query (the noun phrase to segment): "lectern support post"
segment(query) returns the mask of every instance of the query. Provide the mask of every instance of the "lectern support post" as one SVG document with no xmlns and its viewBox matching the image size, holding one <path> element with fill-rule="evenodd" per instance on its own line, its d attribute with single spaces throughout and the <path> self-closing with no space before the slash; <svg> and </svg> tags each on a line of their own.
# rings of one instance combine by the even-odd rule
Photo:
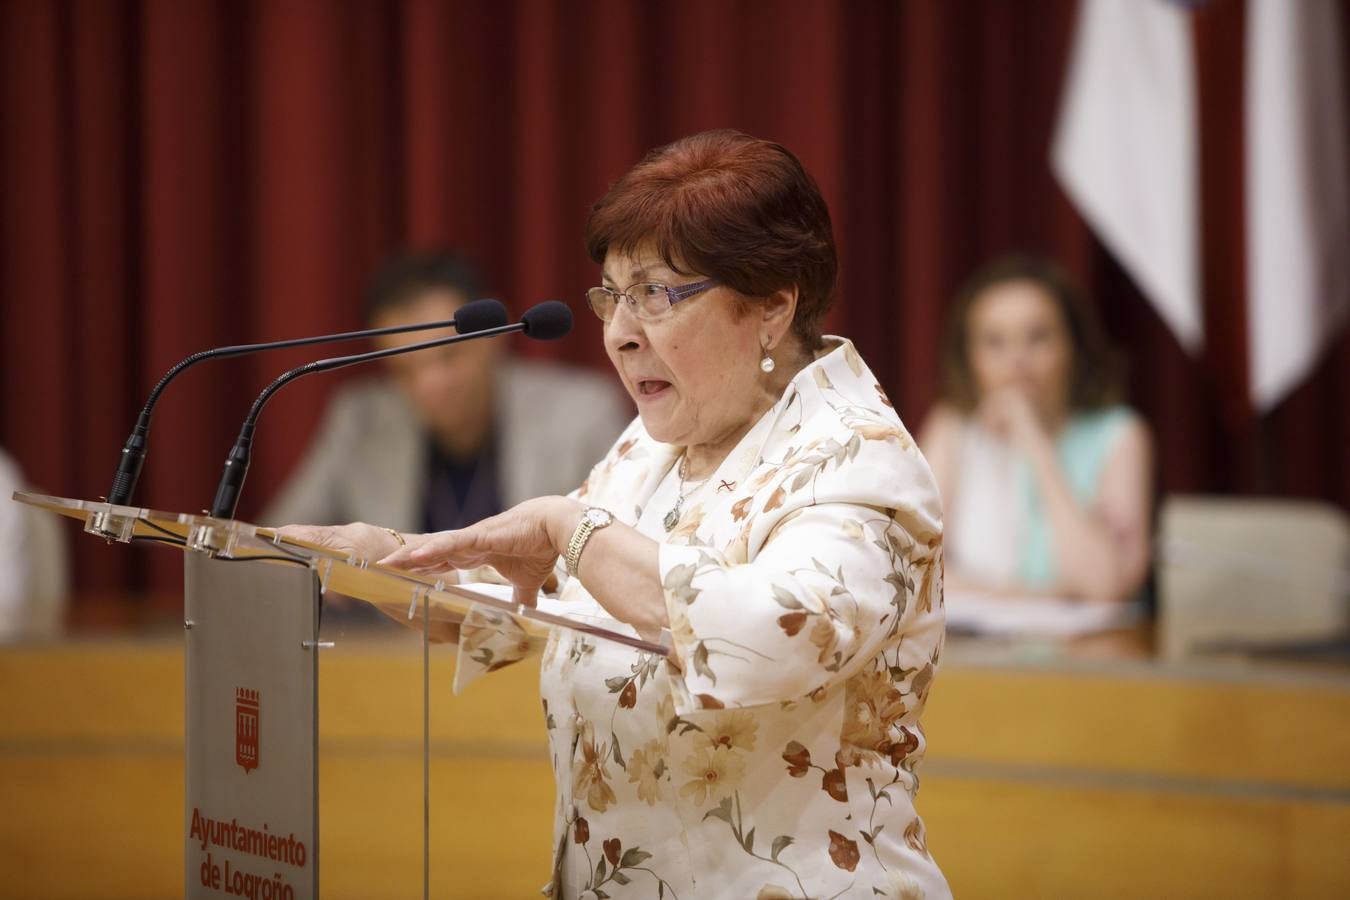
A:
<svg viewBox="0 0 1350 900">
<path fill-rule="evenodd" d="M 288 566 L 260 561 L 221 559 L 194 552 L 185 555 L 185 773 L 185 897 L 212 898 L 228 895 L 303 899 L 318 897 L 318 769 L 317 722 L 319 591 L 316 575 L 306 560 Z"/>
</svg>

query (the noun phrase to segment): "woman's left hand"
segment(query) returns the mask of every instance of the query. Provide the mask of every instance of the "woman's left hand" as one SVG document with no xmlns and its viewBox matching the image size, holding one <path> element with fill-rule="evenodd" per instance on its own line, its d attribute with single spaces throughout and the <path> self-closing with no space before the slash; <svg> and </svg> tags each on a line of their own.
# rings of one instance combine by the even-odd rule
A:
<svg viewBox="0 0 1350 900">
<path fill-rule="evenodd" d="M 467 528 L 428 535 L 418 546 L 401 548 L 378 562 L 382 565 L 422 572 L 442 571 L 448 568 L 468 569 L 486 565 L 492 567 L 513 585 L 516 603 L 535 606 L 538 592 L 551 578 L 555 565 L 585 509 L 579 502 L 554 495 L 526 501 L 498 515 L 482 520 Z"/>
<path fill-rule="evenodd" d="M 391 531 L 382 527 L 360 522 L 337 526 L 320 526 L 295 524 L 278 527 L 274 530 L 283 537 L 301 541 L 340 553 L 350 554 L 367 560 L 377 558 L 400 546 L 398 540 Z"/>
</svg>

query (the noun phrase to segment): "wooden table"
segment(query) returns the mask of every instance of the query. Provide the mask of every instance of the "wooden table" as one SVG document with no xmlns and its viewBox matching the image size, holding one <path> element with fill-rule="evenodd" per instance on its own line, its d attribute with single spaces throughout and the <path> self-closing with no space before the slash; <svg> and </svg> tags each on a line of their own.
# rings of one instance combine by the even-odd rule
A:
<svg viewBox="0 0 1350 900">
<path fill-rule="evenodd" d="M 932 848 L 959 897 L 1350 897 L 1350 675 L 1234 666 L 1164 667 L 1140 660 L 1073 660 L 1035 651 L 997 658 L 953 646 L 936 683 L 924 724 L 931 744 L 918 801 Z M 0 648 L 0 897 L 173 897 L 181 895 L 183 678 L 180 635 Z M 341 635 L 321 663 L 321 875 L 325 898 L 415 897 L 421 892 L 421 647 L 415 635 Z M 485 679 L 457 699 L 449 693 L 453 654 L 444 648 L 433 653 L 432 886 L 435 897 L 534 897 L 549 868 L 552 786 L 533 667 L 524 664 Z"/>
</svg>

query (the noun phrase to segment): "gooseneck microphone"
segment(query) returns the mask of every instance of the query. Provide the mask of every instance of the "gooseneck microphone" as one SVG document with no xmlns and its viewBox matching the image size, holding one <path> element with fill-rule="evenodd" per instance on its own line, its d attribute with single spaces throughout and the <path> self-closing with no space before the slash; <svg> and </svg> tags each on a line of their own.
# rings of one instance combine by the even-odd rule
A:
<svg viewBox="0 0 1350 900">
<path fill-rule="evenodd" d="M 319 360 L 291 369 L 277 378 L 263 390 L 254 402 L 226 459 L 224 472 L 217 488 L 209 515 L 216 518 L 233 518 L 251 458 L 251 444 L 257 420 L 265 404 L 284 385 L 302 376 L 386 358 L 391 356 L 444 346 L 466 340 L 489 337 L 518 331 L 535 340 L 553 340 L 565 336 L 571 329 L 572 315 L 566 304 L 556 300 L 541 303 L 526 311 L 518 323 L 483 327 L 475 331 L 402 346 L 353 355 Z"/>
<path fill-rule="evenodd" d="M 109 504 L 126 505 L 134 492 L 146 457 L 148 431 L 153 410 L 166 386 L 187 368 L 209 359 L 238 356 L 279 349 L 453 327 L 462 335 L 505 323 L 507 319 L 505 308 L 498 300 L 480 299 L 464 304 L 451 320 L 363 330 L 271 342 L 228 346 L 197 352 L 181 361 L 166 372 L 150 393 L 133 431 L 126 441 L 107 499 Z"/>
</svg>

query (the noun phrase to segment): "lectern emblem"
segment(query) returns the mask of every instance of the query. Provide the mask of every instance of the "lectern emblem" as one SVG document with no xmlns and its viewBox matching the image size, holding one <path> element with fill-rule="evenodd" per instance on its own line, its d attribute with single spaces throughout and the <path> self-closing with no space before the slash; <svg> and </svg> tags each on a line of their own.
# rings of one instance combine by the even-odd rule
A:
<svg viewBox="0 0 1350 900">
<path fill-rule="evenodd" d="M 260 697 L 259 691 L 245 688 L 236 688 L 236 762 L 246 771 L 257 768 L 259 760 L 259 719 Z"/>
</svg>

